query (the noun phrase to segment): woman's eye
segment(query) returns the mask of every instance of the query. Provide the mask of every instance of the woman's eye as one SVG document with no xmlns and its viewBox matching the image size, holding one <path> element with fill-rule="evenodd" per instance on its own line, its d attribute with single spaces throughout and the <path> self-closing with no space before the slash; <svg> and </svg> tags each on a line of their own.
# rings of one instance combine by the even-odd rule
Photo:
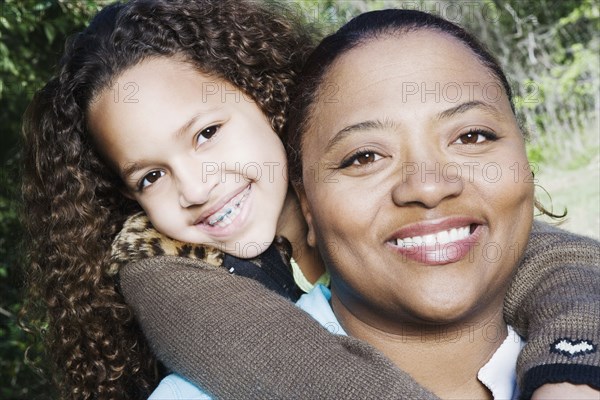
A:
<svg viewBox="0 0 600 400">
<path fill-rule="evenodd" d="M 476 144 L 484 142 L 490 140 L 494 140 L 498 138 L 494 133 L 486 131 L 480 130 L 473 130 L 459 136 L 459 137 L 455 143 L 466 144 Z"/>
<path fill-rule="evenodd" d="M 341 163 L 340 168 L 346 168 L 352 166 L 364 166 L 375 162 L 381 159 L 382 156 L 373 151 L 359 151 L 346 159 Z"/>
<path fill-rule="evenodd" d="M 140 189 L 143 189 L 153 184 L 160 178 L 165 175 L 165 172 L 160 170 L 154 170 L 156 171 L 152 171 L 143 177 L 139 185 Z"/>
<path fill-rule="evenodd" d="M 197 146 L 199 146 L 203 144 L 209 140 L 216 134 L 220 127 L 220 125 L 214 125 L 206 128 L 199 132 L 196 138 Z"/>
</svg>

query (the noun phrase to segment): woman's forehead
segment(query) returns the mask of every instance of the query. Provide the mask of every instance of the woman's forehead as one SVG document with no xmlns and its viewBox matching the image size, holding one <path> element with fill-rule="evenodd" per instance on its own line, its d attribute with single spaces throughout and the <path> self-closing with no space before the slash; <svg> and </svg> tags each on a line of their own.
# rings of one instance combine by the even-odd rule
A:
<svg viewBox="0 0 600 400">
<path fill-rule="evenodd" d="M 482 84 L 497 80 L 471 49 L 457 39 L 442 32 L 421 29 L 417 31 L 399 34 L 388 34 L 369 39 L 341 55 L 331 67 L 323 79 L 325 83 L 335 83 L 336 89 L 348 92 L 366 89 L 382 81 L 391 83 L 403 82 L 408 86 L 412 83 L 430 82 L 437 83 L 481 81 Z M 321 86 L 321 92 L 325 89 Z"/>
<path fill-rule="evenodd" d="M 395 118 L 410 115 L 435 115 L 464 103 L 473 102 L 487 103 L 504 113 L 511 113 L 510 104 L 502 86 L 495 75 L 487 68 L 469 48 L 458 40 L 446 34 L 429 30 L 421 30 L 399 35 L 387 35 L 369 40 L 343 54 L 331 67 L 321 85 L 313 107 L 312 126 L 322 132 L 334 132 L 349 124 L 370 119 L 374 113 Z"/>
</svg>

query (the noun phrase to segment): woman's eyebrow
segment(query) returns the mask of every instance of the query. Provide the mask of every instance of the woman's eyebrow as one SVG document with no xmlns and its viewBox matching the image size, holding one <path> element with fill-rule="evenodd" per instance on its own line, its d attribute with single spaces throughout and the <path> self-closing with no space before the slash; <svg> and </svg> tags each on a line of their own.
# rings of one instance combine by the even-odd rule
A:
<svg viewBox="0 0 600 400">
<path fill-rule="evenodd" d="M 474 100 L 463 103 L 451 108 L 441 112 L 437 116 L 438 120 L 450 118 L 458 114 L 461 114 L 473 109 L 481 109 L 497 117 L 502 116 L 501 112 L 493 106 L 487 103 L 478 100 Z"/>
<path fill-rule="evenodd" d="M 360 131 L 377 130 L 395 129 L 399 126 L 396 122 L 389 119 L 385 119 L 384 121 L 378 120 L 370 120 L 364 121 L 347 126 L 342 129 L 335 134 L 329 141 L 325 149 L 325 154 L 337 145 L 337 144 L 352 134 Z"/>
</svg>

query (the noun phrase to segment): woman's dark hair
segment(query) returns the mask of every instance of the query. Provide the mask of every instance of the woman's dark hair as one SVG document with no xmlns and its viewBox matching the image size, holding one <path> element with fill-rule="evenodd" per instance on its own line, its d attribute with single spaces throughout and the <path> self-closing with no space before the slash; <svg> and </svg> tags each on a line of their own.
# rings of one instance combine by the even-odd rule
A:
<svg viewBox="0 0 600 400">
<path fill-rule="evenodd" d="M 326 76 L 335 61 L 350 50 L 370 41 L 383 37 L 398 36 L 421 30 L 430 30 L 440 32 L 455 38 L 468 47 L 499 82 L 507 95 L 512 109 L 514 110 L 511 87 L 499 63 L 476 38 L 462 28 L 444 19 L 431 14 L 414 10 L 388 9 L 363 13 L 342 26 L 338 31 L 324 39 L 309 57 L 302 71 L 294 94 L 288 122 L 286 143 L 288 152 L 290 180 L 295 184 L 302 184 L 302 144 L 303 134 L 309 130 L 321 87 Z"/>
<path fill-rule="evenodd" d="M 289 101 L 288 88 L 295 84 L 298 71 L 312 47 L 313 35 L 290 13 L 253 2 L 226 0 L 141 0 L 106 7 L 94 18 L 89 27 L 69 40 L 55 76 L 35 97 L 26 114 L 24 122 L 23 220 L 27 233 L 29 292 L 22 314 L 23 324 L 43 336 L 55 381 L 65 399 L 117 399 L 146 398 L 158 381 L 157 363 L 122 297 L 115 288 L 115 277 L 107 272 L 111 242 L 126 217 L 139 207 L 121 195 L 119 178 L 109 169 L 95 150 L 87 126 L 86 114 L 92 101 L 103 91 L 111 87 L 125 70 L 150 57 L 176 57 L 192 65 L 202 72 L 231 82 L 253 99 L 268 118 L 275 131 L 281 133 Z"/>
</svg>

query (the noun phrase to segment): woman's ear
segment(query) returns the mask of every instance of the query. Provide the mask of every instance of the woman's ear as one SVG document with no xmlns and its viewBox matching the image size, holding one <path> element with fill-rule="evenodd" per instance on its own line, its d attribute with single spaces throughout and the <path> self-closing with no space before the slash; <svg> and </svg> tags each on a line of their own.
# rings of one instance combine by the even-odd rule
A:
<svg viewBox="0 0 600 400">
<path fill-rule="evenodd" d="M 316 247 L 317 240 L 316 242 L 315 228 L 314 230 L 312 215 L 309 208 L 308 203 L 303 185 L 299 184 L 298 185 L 294 185 L 294 189 L 298 197 L 303 215 L 307 225 L 307 238 L 306 236 L 307 244 L 311 247 Z"/>
</svg>

